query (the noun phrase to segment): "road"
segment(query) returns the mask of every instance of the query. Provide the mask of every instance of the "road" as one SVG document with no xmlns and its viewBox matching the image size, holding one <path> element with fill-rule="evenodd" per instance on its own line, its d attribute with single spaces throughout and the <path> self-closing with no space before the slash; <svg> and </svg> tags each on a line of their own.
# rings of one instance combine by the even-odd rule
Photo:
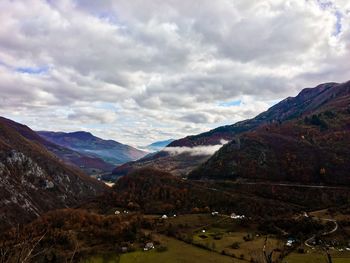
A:
<svg viewBox="0 0 350 263">
<path fill-rule="evenodd" d="M 337 231 L 338 229 L 338 225 L 337 221 L 333 219 L 319 218 L 320 220 L 324 221 L 333 222 L 335 225 L 333 229 L 329 231 L 322 233 L 322 236 L 326 236 L 331 234 Z M 311 245 L 310 242 L 311 242 L 315 239 L 316 235 L 313 235 L 313 236 L 306 240 L 304 243 L 307 247 L 313 248 L 316 246 Z"/>
<path fill-rule="evenodd" d="M 266 182 L 239 182 L 229 181 L 219 180 L 215 180 L 214 183 L 228 183 L 236 185 L 258 185 L 275 186 L 294 187 L 308 188 L 323 189 L 343 189 L 348 190 L 350 189 L 349 187 L 341 186 L 336 186 L 316 185 L 301 184 L 291 183 L 286 183 Z M 212 181 L 200 180 L 199 182 L 207 183 Z M 211 190 L 218 191 L 218 189 L 212 188 L 210 188 Z"/>
</svg>

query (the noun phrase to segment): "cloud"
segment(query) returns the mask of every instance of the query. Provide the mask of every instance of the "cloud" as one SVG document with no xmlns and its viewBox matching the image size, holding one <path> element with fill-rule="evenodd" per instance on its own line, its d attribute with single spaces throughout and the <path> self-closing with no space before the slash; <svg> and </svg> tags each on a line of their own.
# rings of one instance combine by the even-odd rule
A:
<svg viewBox="0 0 350 263">
<path fill-rule="evenodd" d="M 205 131 L 212 128 L 252 117 L 270 106 L 270 102 L 297 94 L 302 88 L 315 86 L 322 82 L 334 81 L 339 82 L 348 80 L 350 71 L 349 59 L 350 55 L 350 1 L 342 0 L 331 1 L 315 0 L 303 1 L 297 0 L 231 1 L 225 0 L 181 1 L 163 0 L 141 1 L 113 0 L 97 1 L 88 0 L 26 1 L 15 1 L 5 0 L 0 2 L 0 68 L 1 114 L 25 123 L 36 129 L 66 130 L 85 129 L 104 137 L 109 137 L 137 145 L 143 145 L 156 140 L 180 137 Z"/>
<path fill-rule="evenodd" d="M 222 139 L 221 144 L 207 146 L 183 147 L 167 147 L 162 150 L 165 151 L 172 155 L 189 154 L 192 156 L 210 156 L 212 155 L 221 148 L 224 144 L 228 143 L 228 141 L 223 140 Z"/>
</svg>

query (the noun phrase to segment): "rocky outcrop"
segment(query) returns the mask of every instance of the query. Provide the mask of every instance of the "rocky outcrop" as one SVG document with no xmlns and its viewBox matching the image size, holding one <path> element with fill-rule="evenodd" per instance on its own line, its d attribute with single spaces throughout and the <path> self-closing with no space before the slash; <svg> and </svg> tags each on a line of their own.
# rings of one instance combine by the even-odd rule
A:
<svg viewBox="0 0 350 263">
<path fill-rule="evenodd" d="M 102 193 L 108 189 L 101 183 L 85 175 L 71 167 L 68 167 L 55 156 L 47 151 L 45 147 L 37 142 L 32 142 L 21 135 L 15 128 L 15 123 L 8 125 L 9 120 L 0 118 L 0 221 L 1 229 L 15 224 L 28 222 L 43 213 L 50 210 L 54 209 L 74 206 L 88 198 Z M 32 132 L 34 137 L 35 133 L 28 128 L 27 133 Z"/>
</svg>

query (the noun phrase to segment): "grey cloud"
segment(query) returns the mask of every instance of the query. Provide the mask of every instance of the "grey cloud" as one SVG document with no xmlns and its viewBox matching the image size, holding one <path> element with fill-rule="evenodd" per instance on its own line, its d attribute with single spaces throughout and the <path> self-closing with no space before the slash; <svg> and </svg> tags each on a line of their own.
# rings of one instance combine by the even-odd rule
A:
<svg viewBox="0 0 350 263">
<path fill-rule="evenodd" d="M 344 0 L 335 0 L 330 8 L 321 8 L 317 0 L 305 1 L 294 0 L 238 1 L 192 1 L 154 0 L 145 2 L 140 0 L 96 1 L 69 0 L 47 1 L 13 1 L 5 0 L 0 2 L 0 68 L 1 114 L 17 117 L 22 115 L 21 120 L 40 129 L 47 125 L 53 129 L 85 128 L 93 130 L 103 135 L 103 127 L 109 130 L 109 134 L 140 145 L 139 140 L 152 140 L 157 138 L 178 137 L 207 130 L 218 125 L 227 124 L 253 116 L 268 107 L 266 101 L 279 99 L 295 94 L 305 87 L 328 81 L 346 81 L 350 73 L 349 59 L 350 25 L 349 2 Z M 47 73 L 35 75 L 17 73 L 14 69 L 21 67 L 35 68 L 43 66 L 48 67 Z M 224 108 L 220 107 L 218 101 L 244 100 L 241 106 Z M 336 21 L 335 10 L 342 15 L 342 31 L 335 37 L 334 30 Z M 103 104 L 115 103 L 120 106 L 117 112 Z"/>
</svg>

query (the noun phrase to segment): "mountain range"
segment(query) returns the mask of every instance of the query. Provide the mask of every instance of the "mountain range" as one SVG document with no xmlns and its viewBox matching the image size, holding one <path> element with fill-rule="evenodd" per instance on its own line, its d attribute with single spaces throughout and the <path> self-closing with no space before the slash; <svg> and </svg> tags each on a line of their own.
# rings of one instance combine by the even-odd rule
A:
<svg viewBox="0 0 350 263">
<path fill-rule="evenodd" d="M 313 89 L 306 89 L 294 98 L 288 98 L 259 116 L 270 121 L 254 129 L 238 135 L 229 143 L 224 146 L 207 161 L 189 175 L 191 179 L 240 179 L 278 181 L 289 181 L 303 183 L 342 184 L 347 186 L 350 182 L 350 176 L 348 172 L 350 168 L 350 109 L 350 82 L 341 84 L 331 83 L 320 85 Z"/>
<path fill-rule="evenodd" d="M 243 237 L 240 244 L 250 244 L 260 252 L 267 241 L 266 235 L 281 242 L 280 251 L 286 248 L 285 242 L 288 236 L 296 236 L 303 245 L 321 233 L 323 238 L 329 234 L 330 244 L 335 240 L 344 240 L 341 246 L 347 246 L 350 191 L 349 192 L 350 146 L 350 82 L 340 84 L 326 83 L 311 89 L 304 89 L 295 97 L 287 98 L 254 118 L 231 125 L 217 128 L 208 132 L 174 141 L 160 151 L 117 167 L 109 180 L 117 179 L 111 188 L 82 172 L 87 167 L 79 164 L 76 160 L 85 160 L 88 165 L 107 164 L 95 151 L 113 149 L 117 142 L 105 141 L 86 132 L 78 132 L 67 134 L 48 132 L 36 133 L 25 125 L 0 117 L 0 230 L 3 234 L 0 243 L 14 250 L 29 237 L 34 243 L 35 255 L 40 255 L 33 262 L 45 262 L 54 258 L 58 262 L 72 261 L 74 257 L 81 259 L 99 253 L 115 253 L 119 258 L 119 252 L 139 251 L 150 241 L 160 247 L 158 236 L 170 238 L 174 241 L 185 241 L 186 246 L 199 246 L 194 241 L 198 234 L 219 244 L 223 240 L 229 240 L 226 250 L 212 250 L 213 246 L 203 244 L 202 248 L 224 257 L 231 256 L 226 252 L 229 247 L 236 252 L 238 248 L 231 245 L 233 236 L 242 231 L 250 235 Z M 156 255 L 173 251 L 174 247 L 170 246 L 164 250 L 156 250 Z M 210 236 L 212 229 L 220 229 L 225 235 Z M 337 213 L 341 216 L 339 221 L 327 218 Z M 327 217 L 316 217 L 310 214 L 326 213 Z M 153 233 L 145 235 L 144 229 Z M 22 229 L 10 228 L 19 225 Z M 253 232 L 253 241 L 249 238 Z M 260 240 L 260 245 L 253 243 Z"/>
<path fill-rule="evenodd" d="M 63 132 L 41 131 L 36 132 L 45 140 L 85 156 L 93 160 L 102 160 L 99 165 L 94 165 L 93 169 L 102 172 L 109 172 L 117 165 L 123 164 L 123 163 L 136 160 L 144 156 L 148 153 L 113 140 L 105 140 L 95 136 L 88 132 L 81 131 L 68 133 Z M 91 169 L 91 164 L 86 166 L 83 164 L 79 167 Z M 70 155 L 68 157 L 62 153 L 63 159 L 72 159 Z M 76 163 L 78 162 L 70 161 Z"/>
<path fill-rule="evenodd" d="M 308 173 L 312 170 L 313 178 L 303 179 L 307 182 L 320 181 L 315 174 L 333 171 L 332 167 L 343 161 L 341 170 L 346 169 L 347 153 L 346 147 L 341 147 L 334 152 L 326 149 L 336 142 L 334 138 L 339 138 L 339 144 L 347 142 L 349 134 L 349 90 L 350 82 L 340 84 L 336 83 L 325 83 L 313 88 L 307 88 L 303 90 L 295 97 L 289 97 L 254 118 L 236 123 L 232 125 L 223 126 L 198 135 L 189 136 L 172 142 L 165 149 L 150 157 L 122 165 L 113 170 L 114 176 L 124 175 L 137 168 L 150 167 L 170 172 L 178 176 L 187 176 L 191 171 L 190 178 L 236 178 L 241 170 L 251 169 L 250 173 L 255 173 L 264 167 L 264 179 L 269 179 L 267 173 L 271 167 L 264 162 L 277 159 L 283 149 L 283 160 L 287 161 L 283 166 L 275 164 L 272 178 L 276 178 L 277 174 L 285 174 L 281 177 L 277 177 L 278 180 L 299 180 L 301 175 L 293 175 L 298 169 L 291 169 L 290 173 L 281 172 L 286 170 L 289 163 L 297 167 L 309 167 L 304 173 Z M 186 152 L 181 152 L 177 154 L 172 154 L 173 150 L 186 147 L 194 149 L 202 146 L 219 145 L 222 140 L 231 141 L 210 158 L 210 155 L 196 155 Z M 250 143 L 263 144 L 262 150 L 248 145 L 247 136 L 265 136 L 263 143 L 261 137 L 258 141 L 249 140 Z M 245 157 L 253 157 L 251 162 L 245 162 L 240 165 L 243 146 L 246 151 L 258 152 Z M 331 157 L 332 162 L 323 167 L 322 160 L 318 156 Z M 255 160 L 260 160 L 264 165 L 256 166 Z M 278 149 L 280 145 L 291 147 L 290 151 L 286 148 Z M 322 144 L 332 139 L 329 145 Z M 269 153 L 270 147 L 275 149 Z M 297 154 L 298 151 L 304 151 L 304 153 Z M 273 153 L 275 158 L 269 155 Z M 305 165 L 306 162 L 313 165 Z M 314 159 L 303 158 L 303 156 Z M 343 183 L 343 179 L 338 181 Z"/>
</svg>

